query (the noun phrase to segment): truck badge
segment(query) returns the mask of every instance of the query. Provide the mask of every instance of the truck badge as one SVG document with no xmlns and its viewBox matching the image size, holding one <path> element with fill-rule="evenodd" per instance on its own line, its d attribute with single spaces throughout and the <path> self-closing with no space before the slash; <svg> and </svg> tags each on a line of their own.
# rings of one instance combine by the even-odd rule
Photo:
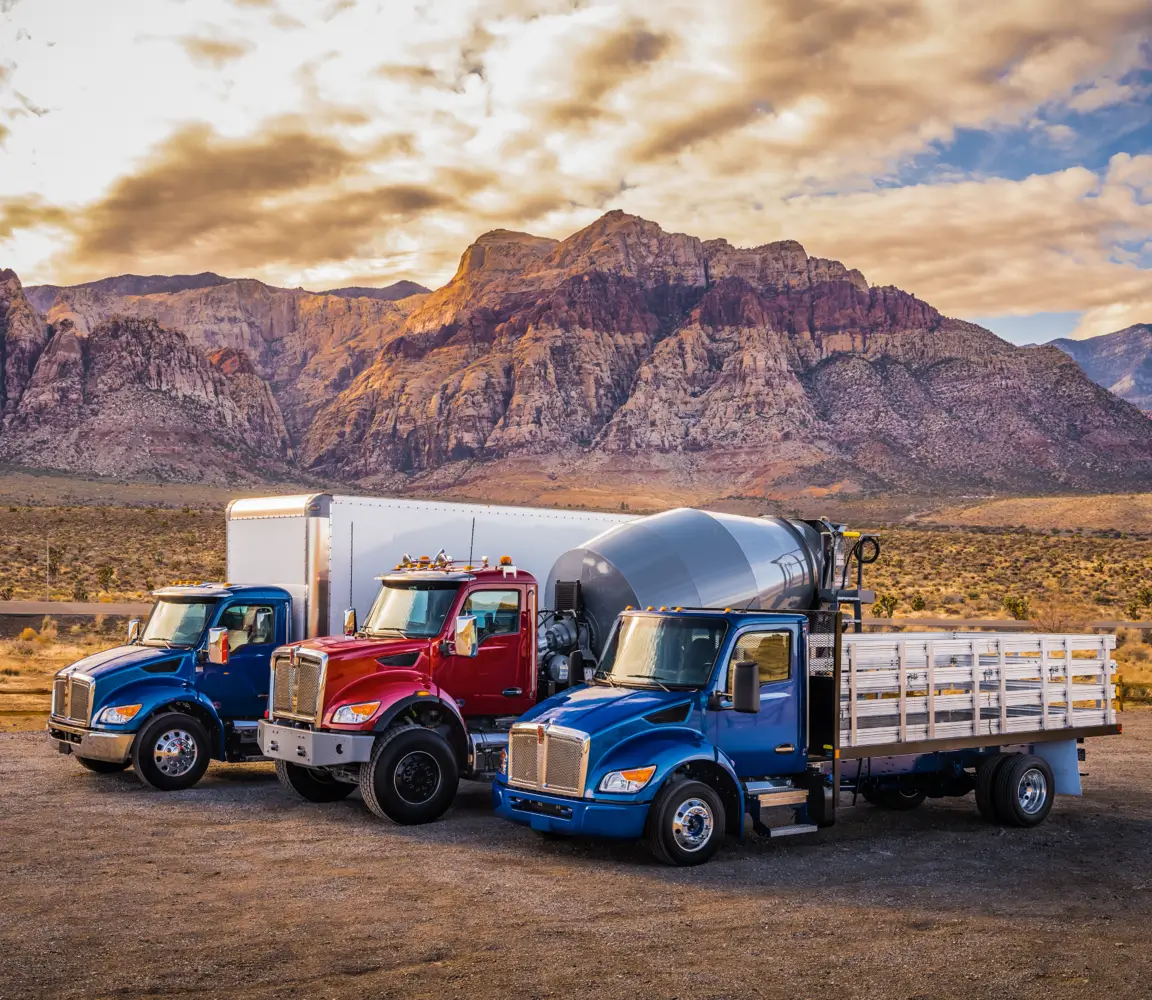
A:
<svg viewBox="0 0 1152 1000">
<path fill-rule="evenodd" d="M 545 731 L 545 727 L 542 725 L 537 725 L 536 730 L 537 742 L 538 746 L 544 744 Z"/>
</svg>

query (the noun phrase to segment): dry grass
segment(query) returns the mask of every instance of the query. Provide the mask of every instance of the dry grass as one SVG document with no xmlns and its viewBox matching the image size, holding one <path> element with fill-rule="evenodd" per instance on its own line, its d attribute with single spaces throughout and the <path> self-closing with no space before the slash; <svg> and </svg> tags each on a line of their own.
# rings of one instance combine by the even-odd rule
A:
<svg viewBox="0 0 1152 1000">
<path fill-rule="evenodd" d="M 1152 493 L 1077 496 L 1005 498 L 961 506 L 954 505 L 923 515 L 923 521 L 954 526 L 1020 527 L 1044 529 L 1056 526 L 1089 530 L 1112 530 L 1147 533 L 1152 532 Z"/>
<path fill-rule="evenodd" d="M 52 675 L 62 667 L 92 653 L 114 645 L 120 640 L 121 630 L 119 621 L 95 619 L 88 626 L 74 626 L 62 631 L 53 619 L 46 618 L 34 627 L 29 626 L 18 636 L 0 641 L 0 732 L 6 732 L 41 728 L 45 723 L 49 707 Z"/>
</svg>

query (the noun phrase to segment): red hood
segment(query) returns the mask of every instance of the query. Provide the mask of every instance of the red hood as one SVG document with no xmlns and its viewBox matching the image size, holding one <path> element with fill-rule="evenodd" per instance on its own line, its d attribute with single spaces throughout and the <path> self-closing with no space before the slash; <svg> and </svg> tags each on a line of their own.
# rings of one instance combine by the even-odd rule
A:
<svg viewBox="0 0 1152 1000">
<path fill-rule="evenodd" d="M 345 700 L 342 694 L 351 685 L 369 676 L 392 671 L 406 673 L 414 684 L 426 686 L 431 683 L 431 643 L 436 640 L 395 637 L 378 639 L 338 636 L 318 637 L 293 644 L 298 647 L 322 652 L 328 655 L 327 673 L 324 688 L 324 717 L 330 710 L 332 705 Z M 406 653 L 417 653 L 413 661 L 396 664 L 380 664 L 379 659 Z"/>
</svg>

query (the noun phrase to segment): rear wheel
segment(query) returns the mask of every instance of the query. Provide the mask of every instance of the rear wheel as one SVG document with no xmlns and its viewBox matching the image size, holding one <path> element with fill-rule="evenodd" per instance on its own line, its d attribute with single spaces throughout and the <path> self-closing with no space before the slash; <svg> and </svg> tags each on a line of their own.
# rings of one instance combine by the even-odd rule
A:
<svg viewBox="0 0 1152 1000">
<path fill-rule="evenodd" d="M 996 806 L 993 800 L 993 790 L 996 776 L 1000 768 L 1014 755 L 1006 754 L 995 754 L 981 762 L 977 770 L 976 786 L 975 793 L 976 804 L 981 816 L 989 823 L 999 823 Z"/>
<path fill-rule="evenodd" d="M 161 791 L 172 791 L 185 789 L 197 783 L 206 771 L 210 761 L 211 747 L 207 731 L 197 719 L 184 713 L 168 712 L 155 717 L 144 726 L 133 743 L 132 762 L 138 777 L 145 783 Z"/>
<path fill-rule="evenodd" d="M 996 774 L 992 797 L 1000 820 L 1007 825 L 1022 827 L 1035 827 L 1046 819 L 1052 807 L 1054 796 L 1054 776 L 1048 763 L 1041 758 L 1030 755 L 1011 755 Z"/>
<path fill-rule="evenodd" d="M 702 864 L 713 856 L 720 845 L 721 836 L 724 832 L 725 814 L 720 796 L 711 786 L 699 781 L 674 779 L 660 790 L 649 810 L 646 832 L 646 844 L 657 859 L 667 864 L 682 866 Z"/>
<path fill-rule="evenodd" d="M 908 811 L 916 808 L 922 804 L 926 797 L 926 793 L 920 790 L 903 788 L 891 788 L 887 789 L 875 789 L 865 790 L 862 794 L 866 800 L 877 807 L 897 811 Z"/>
<path fill-rule="evenodd" d="M 295 792 L 303 798 L 311 802 L 320 803 L 339 801 L 347 797 L 355 789 L 354 785 L 339 781 L 322 769 L 311 768 L 281 760 L 276 760 L 275 765 L 276 772 L 281 784 Z"/>
<path fill-rule="evenodd" d="M 360 766 L 360 787 L 365 803 L 375 815 L 407 826 L 433 822 L 446 812 L 454 799 L 459 781 L 459 772 L 455 753 L 446 739 L 435 731 L 417 726 L 402 726 L 386 732 L 375 745 L 370 761 Z"/>
<path fill-rule="evenodd" d="M 130 766 L 130 761 L 117 762 L 98 760 L 76 756 L 76 759 L 81 766 L 92 772 L 102 774 L 107 774 L 120 772 L 126 769 Z"/>
</svg>

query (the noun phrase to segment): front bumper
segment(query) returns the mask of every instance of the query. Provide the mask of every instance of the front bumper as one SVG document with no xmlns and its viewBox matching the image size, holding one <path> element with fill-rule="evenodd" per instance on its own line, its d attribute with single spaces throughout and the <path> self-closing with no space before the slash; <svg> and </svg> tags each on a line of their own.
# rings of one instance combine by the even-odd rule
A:
<svg viewBox="0 0 1152 1000">
<path fill-rule="evenodd" d="M 370 758 L 375 739 L 375 733 L 342 733 L 298 728 L 264 720 L 260 722 L 258 728 L 258 743 L 265 756 L 305 766 L 317 767 L 367 762 Z"/>
<path fill-rule="evenodd" d="M 111 732 L 89 729 L 59 722 L 50 718 L 47 726 L 48 738 L 62 753 L 73 753 L 82 758 L 117 763 L 123 763 L 129 760 L 134 739 L 136 734 L 132 732 Z"/>
<path fill-rule="evenodd" d="M 493 784 L 493 803 L 496 814 L 506 819 L 529 826 L 536 830 L 579 836 L 598 836 L 628 839 L 637 839 L 643 835 L 649 803 L 623 803 L 561 797 L 513 787 L 498 779 Z"/>
</svg>

